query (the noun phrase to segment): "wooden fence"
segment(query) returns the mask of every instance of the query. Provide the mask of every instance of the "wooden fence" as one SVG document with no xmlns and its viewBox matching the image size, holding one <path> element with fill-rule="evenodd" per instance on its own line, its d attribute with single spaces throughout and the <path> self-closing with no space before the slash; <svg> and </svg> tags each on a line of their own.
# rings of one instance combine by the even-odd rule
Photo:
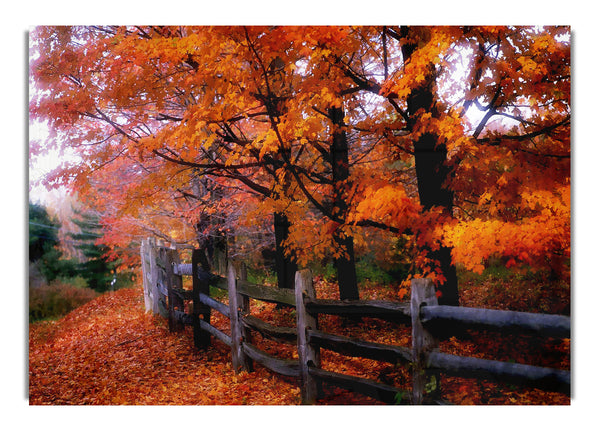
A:
<svg viewBox="0 0 600 431">
<path fill-rule="evenodd" d="M 300 378 L 302 403 L 313 404 L 318 400 L 321 385 L 325 383 L 363 394 L 389 404 L 444 404 L 440 399 L 440 374 L 491 379 L 570 394 L 570 371 L 446 354 L 438 350 L 438 339 L 449 336 L 449 330 L 488 329 L 501 332 L 537 334 L 551 337 L 570 338 L 570 318 L 565 316 L 438 305 L 433 284 L 427 279 L 417 279 L 412 281 L 410 302 L 316 299 L 310 270 L 297 271 L 294 291 L 252 284 L 246 280 L 244 266 L 229 263 L 227 278 L 211 274 L 202 267 L 202 250 L 193 250 L 191 264 L 181 264 L 177 251 L 148 240 L 143 242 L 141 250 L 144 279 L 144 297 L 147 311 L 160 314 L 168 319 L 172 332 L 183 325 L 192 325 L 195 345 L 199 350 L 208 346 L 212 336 L 231 347 L 233 368 L 236 373 L 242 370 L 252 371 L 254 361 L 278 374 Z M 372 317 L 412 326 L 412 347 L 406 347 L 376 343 L 319 331 L 318 318 L 323 314 L 350 317 Z M 380 382 L 321 369 L 320 349 L 327 349 L 347 356 L 367 358 L 394 364 L 405 364 L 412 371 L 412 393 Z M 249 305 L 250 298 L 296 307 L 296 327 L 278 327 L 252 316 Z M 299 360 L 281 359 L 268 354 L 251 342 L 254 331 L 268 339 L 297 346 Z M 230 319 L 230 333 L 226 334 L 209 323 L 212 309 Z M 210 297 L 210 286 L 227 291 L 228 305 Z M 192 276 L 192 290 L 183 290 L 182 276 Z M 183 311 L 189 302 L 188 312 Z"/>
</svg>

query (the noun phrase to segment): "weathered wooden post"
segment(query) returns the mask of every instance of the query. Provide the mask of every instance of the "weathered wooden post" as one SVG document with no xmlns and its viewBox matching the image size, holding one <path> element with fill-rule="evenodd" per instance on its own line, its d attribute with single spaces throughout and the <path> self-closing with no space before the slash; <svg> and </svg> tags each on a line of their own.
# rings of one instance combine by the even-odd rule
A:
<svg viewBox="0 0 600 431">
<path fill-rule="evenodd" d="M 169 318 L 167 299 L 169 294 L 168 286 L 170 281 L 167 273 L 167 269 L 170 265 L 167 258 L 167 249 L 164 245 L 164 241 L 159 241 L 158 245 L 155 249 L 156 282 L 156 302 L 159 314 L 165 318 Z"/>
<path fill-rule="evenodd" d="M 140 251 L 141 260 L 142 268 L 142 276 L 144 299 L 145 309 L 146 313 L 152 310 L 152 300 L 150 290 L 151 281 L 150 280 L 151 275 L 150 264 L 149 242 L 149 238 L 147 239 L 143 239 L 141 244 Z"/>
<path fill-rule="evenodd" d="M 183 300 L 175 293 L 175 289 L 181 291 L 183 288 L 183 284 L 181 275 L 176 274 L 174 268 L 175 265 L 179 265 L 180 261 L 179 254 L 177 250 L 173 248 L 166 250 L 166 275 L 168 286 L 168 303 L 169 325 L 169 330 L 172 332 L 183 329 L 183 325 L 175 318 L 175 310 L 176 308 L 183 312 Z"/>
<path fill-rule="evenodd" d="M 236 277 L 240 280 L 245 281 L 247 280 L 247 269 L 245 264 L 241 261 L 235 260 L 236 261 L 232 261 L 232 263 L 234 267 Z"/>
<path fill-rule="evenodd" d="M 157 264 L 158 254 L 156 247 L 156 242 L 154 238 L 148 238 L 142 241 L 141 250 L 140 252 L 142 261 L 143 283 L 145 308 L 148 313 L 150 311 L 154 314 L 159 314 L 161 310 L 159 301 L 160 297 L 160 292 L 158 287 L 159 279 L 159 269 Z"/>
<path fill-rule="evenodd" d="M 244 316 L 250 314 L 250 298 L 248 295 L 240 294 L 238 297 L 238 303 L 240 316 Z M 239 274 L 237 274 L 238 280 L 243 283 L 247 283 L 247 268 L 244 262 L 240 262 L 239 269 Z M 251 331 L 242 326 L 242 335 L 245 343 L 251 344 L 253 340 Z M 245 355 L 245 365 L 248 372 L 253 372 L 253 361 L 249 356 Z M 238 271 L 236 268 L 236 274 Z"/>
<path fill-rule="evenodd" d="M 209 296 L 209 285 L 208 274 L 204 269 L 204 264 L 201 272 L 199 269 L 199 265 L 205 258 L 203 250 L 194 249 L 192 253 L 192 267 L 193 289 L 193 300 L 192 321 L 194 341 L 195 347 L 199 349 L 206 349 L 210 344 L 210 334 L 200 328 L 200 315 L 201 313 L 205 322 L 210 323 L 210 307 L 204 305 L 200 302 L 199 295 L 201 293 Z"/>
<path fill-rule="evenodd" d="M 433 336 L 423 327 L 420 317 L 420 310 L 422 306 L 429 306 L 438 305 L 434 284 L 430 279 L 425 278 L 423 279 L 413 279 L 411 285 L 411 308 L 412 330 L 413 366 L 413 404 L 423 404 L 423 393 L 439 392 L 439 376 L 435 373 L 431 373 L 427 372 L 427 356 L 429 352 L 437 346 L 437 342 Z"/>
<path fill-rule="evenodd" d="M 152 301 L 152 310 L 153 314 L 160 314 L 159 302 L 158 275 L 159 277 L 158 270 L 157 261 L 158 257 L 156 241 L 154 238 L 150 238 L 149 241 L 150 269 L 150 290 Z"/>
<path fill-rule="evenodd" d="M 308 341 L 307 330 L 312 329 L 317 329 L 317 318 L 307 312 L 305 305 L 305 298 L 310 300 L 315 298 L 315 292 L 312 281 L 312 275 L 310 269 L 306 269 L 296 272 L 295 279 L 295 293 L 297 316 L 297 328 L 298 334 L 297 338 L 299 361 L 301 380 L 301 394 L 303 404 L 315 404 L 318 394 L 318 385 L 316 380 L 309 374 L 309 366 L 316 367 L 320 367 L 320 355 L 319 348 L 311 345 Z"/>
<path fill-rule="evenodd" d="M 247 338 L 247 332 L 241 320 L 241 315 L 248 310 L 244 310 L 244 303 L 248 304 L 248 299 L 237 293 L 237 283 L 236 272 L 233 263 L 229 261 L 227 275 L 229 301 L 232 349 L 232 363 L 233 369 L 236 374 L 243 370 L 247 371 L 251 371 L 251 363 L 250 359 L 244 352 L 243 347 L 243 343 Z"/>
</svg>

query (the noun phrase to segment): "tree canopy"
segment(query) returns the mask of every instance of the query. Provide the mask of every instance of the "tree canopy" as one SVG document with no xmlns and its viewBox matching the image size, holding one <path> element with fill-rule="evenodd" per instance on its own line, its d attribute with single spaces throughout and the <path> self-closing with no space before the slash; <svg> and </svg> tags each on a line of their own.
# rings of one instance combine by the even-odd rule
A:
<svg viewBox="0 0 600 431">
<path fill-rule="evenodd" d="M 568 277 L 570 252 L 570 31 L 568 27 L 397 26 L 332 27 L 229 27 L 88 26 L 84 27 L 38 27 L 32 33 L 36 55 L 29 68 L 37 90 L 29 105 L 32 118 L 47 119 L 53 133 L 49 143 L 32 147 L 33 152 L 68 146 L 76 149 L 82 162 L 60 168 L 46 179 L 48 184 L 71 186 L 103 213 L 104 243 L 119 248 L 150 232 L 177 244 L 230 234 L 250 234 L 260 225 L 281 216 L 286 229 L 280 241 L 290 259 L 300 265 L 329 256 L 342 264 L 352 258 L 353 247 L 368 247 L 371 241 L 405 244 L 413 266 L 410 276 L 427 276 L 438 283 L 441 303 L 458 303 L 455 264 L 480 272 L 489 258 L 500 258 L 509 268 L 552 269 L 555 275 Z"/>
</svg>

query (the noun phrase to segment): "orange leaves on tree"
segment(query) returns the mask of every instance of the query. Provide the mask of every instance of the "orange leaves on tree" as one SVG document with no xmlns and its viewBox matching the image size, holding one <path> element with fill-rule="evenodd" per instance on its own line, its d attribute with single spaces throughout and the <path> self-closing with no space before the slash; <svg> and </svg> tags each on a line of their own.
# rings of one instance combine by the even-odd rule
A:
<svg viewBox="0 0 600 431">
<path fill-rule="evenodd" d="M 39 57 L 31 63 L 32 77 L 39 89 L 29 106 L 33 118 L 47 118 L 56 136 L 53 146 L 69 145 L 83 160 L 78 166 L 65 167 L 48 181 L 71 185 L 106 212 L 108 239 L 117 247 L 150 234 L 180 242 L 191 242 L 199 232 L 232 232 L 239 226 L 247 235 L 257 223 L 263 230 L 276 210 L 292 221 L 287 250 L 302 261 L 340 254 L 332 235 L 352 235 L 361 247 L 377 236 L 361 224 L 417 235 L 404 253 L 417 254 L 415 272 L 439 279 L 434 263 L 419 259 L 419 249 L 453 245 L 455 261 L 479 272 L 489 256 L 505 256 L 507 265 L 545 265 L 550 255 L 569 257 L 569 204 L 565 199 L 570 176 L 570 88 L 569 29 L 562 27 L 409 27 L 41 27 L 32 33 Z M 447 150 L 446 164 L 452 173 L 443 186 L 452 189 L 455 205 L 452 223 L 438 212 L 421 210 L 415 172 L 414 143 L 427 133 Z M 334 178 L 333 155 L 333 138 L 347 135 L 348 178 Z M 409 100 L 418 90 L 431 93 L 432 105 L 410 113 Z M 341 109 L 343 120 L 334 123 L 330 112 Z"/>
<path fill-rule="evenodd" d="M 491 219 L 487 220 L 479 219 L 446 225 L 444 236 L 445 243 L 453 248 L 452 255 L 455 263 L 462 263 L 467 269 L 481 273 L 484 268 L 483 263 L 491 257 L 503 257 L 508 268 L 518 265 L 527 265 L 534 268 L 550 267 L 560 273 L 564 271 L 562 260 L 553 258 L 570 258 L 570 205 L 568 199 L 569 187 L 564 187 L 555 194 L 541 193 L 546 198 L 542 200 L 533 199 L 531 195 L 525 196 L 525 202 L 528 207 L 535 206 L 540 210 L 517 223 Z"/>
<path fill-rule="evenodd" d="M 413 34 L 419 34 L 419 37 L 410 42 L 420 45 L 418 50 L 410 57 L 410 60 L 405 63 L 401 73 L 399 72 L 389 78 L 382 87 L 381 94 L 385 96 L 393 94 L 399 98 L 404 98 L 408 96 L 412 90 L 428 84 L 432 77 L 432 66 L 439 64 L 443 62 L 444 54 L 452 44 L 458 35 L 457 29 L 449 27 L 424 28 L 416 28 Z"/>
<path fill-rule="evenodd" d="M 413 225 L 420 215 L 420 205 L 407 196 L 403 186 L 387 185 L 380 187 L 367 186 L 363 191 L 364 197 L 356 207 L 355 211 L 350 215 L 350 222 L 356 222 L 367 219 L 371 219 L 396 228 L 402 231 Z"/>
</svg>

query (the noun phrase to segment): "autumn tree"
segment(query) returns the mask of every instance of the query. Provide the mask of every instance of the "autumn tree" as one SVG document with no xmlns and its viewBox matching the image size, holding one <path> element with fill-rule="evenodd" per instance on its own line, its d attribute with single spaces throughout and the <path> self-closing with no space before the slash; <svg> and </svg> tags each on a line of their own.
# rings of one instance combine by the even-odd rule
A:
<svg viewBox="0 0 600 431">
<path fill-rule="evenodd" d="M 524 264 L 534 268 L 562 268 L 570 252 L 569 242 L 570 126 L 570 73 L 568 28 L 468 27 L 384 27 L 381 34 L 383 81 L 375 74 L 342 61 L 341 65 L 360 88 L 385 96 L 402 122 L 391 156 L 401 157 L 408 152 L 414 159 L 421 218 L 413 227 L 418 245 L 426 253 L 420 257 L 422 267 L 441 283 L 439 292 L 441 303 L 458 304 L 458 294 L 454 264 L 460 262 L 470 269 L 481 271 L 484 260 L 494 255 L 502 256 L 509 265 Z M 357 207 L 362 216 L 373 217 L 373 209 L 382 209 L 381 203 L 366 198 Z M 398 45 L 403 60 L 396 66 L 388 60 L 392 42 Z M 482 113 L 478 120 L 468 118 L 475 108 Z M 552 220 L 552 228 L 544 230 L 538 222 L 548 221 Z M 385 188 L 375 192 L 370 198 L 382 198 Z M 403 206 L 405 212 L 415 208 L 407 202 Z M 461 71 L 457 66 L 465 63 L 469 66 Z M 499 118 L 505 121 L 494 124 L 490 120 Z M 378 211 L 387 217 L 389 211 Z"/>
<path fill-rule="evenodd" d="M 156 127 L 163 121 L 176 124 L 166 126 L 151 135 L 149 126 L 141 127 L 138 123 L 120 124 L 101 109 L 87 107 L 82 119 L 107 125 L 106 133 L 112 133 L 126 140 L 147 157 L 158 157 L 178 165 L 192 167 L 204 174 L 238 180 L 254 193 L 259 193 L 273 202 L 280 200 L 290 190 L 285 167 L 290 161 L 290 143 L 284 140 L 278 130 L 282 105 L 287 96 L 275 93 L 277 89 L 285 92 L 285 85 L 275 82 L 274 74 L 284 75 L 278 67 L 273 67 L 273 52 L 257 52 L 255 37 L 263 30 L 252 29 L 252 36 L 247 29 L 228 30 L 219 37 L 216 30 L 212 31 L 210 43 L 204 44 L 205 52 L 194 51 L 194 55 L 177 52 L 179 57 L 168 57 L 165 62 L 176 71 L 168 77 L 173 80 L 179 71 L 184 79 L 200 81 L 202 85 L 199 96 L 204 103 L 189 103 L 190 97 L 183 103 L 172 102 L 169 108 L 157 113 L 153 119 Z M 192 33 L 186 40 L 181 31 L 177 32 L 167 29 L 152 29 L 158 35 L 155 39 L 140 29 L 134 37 L 142 37 L 138 44 L 124 46 L 130 58 L 141 57 L 141 64 L 152 64 L 151 59 L 145 57 L 152 45 L 164 45 L 164 38 L 172 37 L 177 44 L 167 46 L 167 50 L 198 36 Z M 198 69 L 203 54 L 213 64 L 217 64 L 223 54 L 211 48 L 220 42 L 233 51 L 230 61 L 238 64 L 236 68 L 227 67 L 227 72 L 234 70 L 243 75 L 224 78 L 225 69 Z M 289 226 L 286 213 L 273 208 L 277 249 L 281 254 Z M 296 265 L 287 253 L 280 261 L 282 285 L 289 285 L 293 281 Z M 177 143 L 177 135 L 190 132 L 201 142 L 200 150 L 190 157 L 186 142 Z M 129 83 L 128 89 L 119 89 L 130 94 L 144 84 L 131 84 L 130 69 L 122 68 L 117 71 L 119 83 Z M 240 95 L 240 87 L 232 88 L 231 82 L 243 82 L 248 81 L 253 90 Z M 118 154 L 108 152 L 101 163 L 114 163 L 117 157 L 127 156 L 122 148 Z M 228 114 L 233 97 L 241 109 Z M 182 97 L 179 88 L 173 87 L 174 100 Z M 162 107 L 164 94 L 160 93 L 156 105 Z M 357 297 L 355 281 L 351 287 L 353 292 L 350 296 Z M 241 157 L 246 159 L 238 164 L 230 161 Z M 252 145 L 255 141 L 261 142 L 262 148 Z M 106 33 L 115 34 L 117 30 L 107 29 Z M 107 86 L 109 93 L 101 95 L 108 98 L 112 89 Z M 98 31 L 85 29 L 86 35 Z M 87 104 L 96 104 L 95 100 L 87 100 Z M 259 123 L 265 119 L 268 127 Z M 247 139 L 246 134 L 251 134 L 254 139 Z M 133 109 L 130 104 L 122 109 Z M 186 153 L 181 155 L 181 144 Z M 147 73 L 165 73 L 152 70 Z M 144 102 L 145 113 L 149 106 Z M 186 70 L 193 78 L 185 76 Z M 178 133 L 172 134 L 177 126 Z M 258 121 L 247 121 L 254 118 Z"/>
<path fill-rule="evenodd" d="M 438 284 L 440 303 L 458 304 L 455 264 L 480 272 L 487 259 L 497 256 L 509 266 L 525 265 L 533 270 L 552 267 L 556 274 L 564 274 L 570 251 L 570 170 L 570 29 L 563 27 L 380 27 L 40 27 L 35 33 L 40 57 L 32 63 L 32 74 L 41 91 L 29 106 L 33 116 L 48 118 L 55 131 L 69 134 L 69 142 L 78 147 L 84 163 L 60 171 L 56 178 L 106 199 L 114 193 L 117 208 L 111 220 L 133 226 L 161 220 L 168 237 L 185 237 L 180 229 L 167 229 L 170 213 L 198 228 L 202 212 L 224 221 L 242 207 L 253 219 L 273 217 L 278 251 L 285 249 L 285 263 L 279 265 L 282 285 L 295 270 L 295 264 L 333 255 L 341 275 L 340 297 L 358 297 L 353 269 L 353 242 L 363 243 L 373 229 L 387 232 L 406 243 L 412 254 L 413 276 L 431 277 Z M 195 181 L 209 182 L 222 193 L 216 203 L 189 186 Z M 229 218 L 242 225 L 244 216 Z M 91 186 L 102 176 L 101 187 Z"/>
</svg>

